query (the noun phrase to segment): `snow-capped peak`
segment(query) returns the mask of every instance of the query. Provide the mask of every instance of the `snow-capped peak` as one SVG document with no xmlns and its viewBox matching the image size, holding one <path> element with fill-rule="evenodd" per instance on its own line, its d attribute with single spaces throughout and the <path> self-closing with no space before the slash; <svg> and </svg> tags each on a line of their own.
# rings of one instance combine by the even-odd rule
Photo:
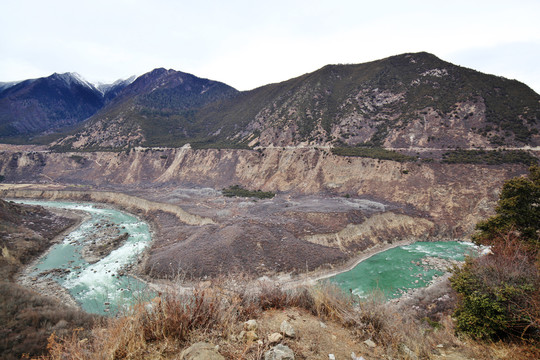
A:
<svg viewBox="0 0 540 360">
<path fill-rule="evenodd" d="M 68 72 L 60 74 L 56 73 L 52 75 L 66 83 L 66 85 L 70 86 L 75 83 L 77 83 L 86 87 L 90 88 L 90 89 L 98 91 L 98 90 L 95 85 L 94 85 L 85 79 L 79 74 L 75 72 Z"/>
<path fill-rule="evenodd" d="M 25 80 L 20 80 L 20 81 L 2 82 L 0 82 L 0 92 L 16 85 Z"/>
<path fill-rule="evenodd" d="M 137 77 L 138 76 L 134 75 L 126 79 L 119 79 L 109 84 L 98 82 L 94 87 L 104 95 L 106 93 L 111 89 L 118 86 L 124 86 L 124 87 L 129 85 L 136 80 Z"/>
</svg>

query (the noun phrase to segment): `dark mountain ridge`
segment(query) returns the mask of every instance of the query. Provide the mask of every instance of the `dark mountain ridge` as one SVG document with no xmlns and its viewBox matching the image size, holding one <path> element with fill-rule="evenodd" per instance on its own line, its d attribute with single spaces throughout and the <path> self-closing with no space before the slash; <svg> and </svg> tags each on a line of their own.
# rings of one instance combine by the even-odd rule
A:
<svg viewBox="0 0 540 360">
<path fill-rule="evenodd" d="M 207 79 L 199 78 L 190 74 L 170 69 L 158 68 L 137 78 L 134 82 L 124 88 L 112 101 L 75 131 L 57 143 L 55 147 L 96 148 L 113 148 L 135 146 L 145 144 L 173 145 L 169 139 L 179 136 L 192 138 L 188 132 L 184 122 L 188 123 L 194 119 L 199 110 L 208 104 L 217 102 L 235 96 L 239 91 L 223 83 Z"/>
<path fill-rule="evenodd" d="M 61 74 L 55 73 L 50 76 L 41 78 L 9 83 L 2 83 L 0 90 L 0 139 L 5 140 L 24 141 L 37 135 L 55 132 L 74 125 L 88 118 L 94 114 L 115 96 L 127 83 L 119 82 L 105 91 L 101 91 L 75 73 L 67 73 Z"/>
</svg>

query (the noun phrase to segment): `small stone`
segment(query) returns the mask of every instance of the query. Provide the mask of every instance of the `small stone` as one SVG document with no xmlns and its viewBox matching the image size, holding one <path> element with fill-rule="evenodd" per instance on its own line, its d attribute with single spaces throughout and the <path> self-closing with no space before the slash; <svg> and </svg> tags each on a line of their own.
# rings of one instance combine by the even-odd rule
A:
<svg viewBox="0 0 540 360">
<path fill-rule="evenodd" d="M 375 348 L 376 346 L 376 344 L 370 339 L 367 340 L 366 341 L 365 339 L 364 344 L 371 348 Z"/>
<path fill-rule="evenodd" d="M 240 339 L 241 339 L 248 343 L 258 340 L 258 335 L 253 331 L 242 331 L 240 334 Z"/>
<path fill-rule="evenodd" d="M 269 335 L 268 336 L 268 342 L 271 344 L 278 343 L 282 340 L 283 336 L 279 333 L 273 333 Z"/>
<path fill-rule="evenodd" d="M 258 327 L 256 320 L 252 319 L 245 322 L 244 323 L 244 329 L 248 331 L 256 331 Z"/>
<path fill-rule="evenodd" d="M 319 324 L 321 328 L 327 328 L 327 325 L 321 321 L 320 320 Z"/>
<path fill-rule="evenodd" d="M 280 327 L 280 331 L 287 337 L 293 338 L 296 336 L 295 331 L 291 324 L 285 320 L 281 323 Z"/>
<path fill-rule="evenodd" d="M 284 345 L 280 344 L 278 344 L 269 350 L 265 352 L 264 357 L 265 360 L 293 360 L 295 359 L 293 351 L 288 347 Z"/>
<path fill-rule="evenodd" d="M 332 354 L 327 355 L 329 356 L 329 360 L 336 360 L 335 356 L 336 355 Z"/>
<path fill-rule="evenodd" d="M 225 360 L 225 358 L 217 352 L 215 345 L 208 343 L 200 342 L 192 345 L 188 348 L 183 351 L 180 355 L 180 360 Z"/>
<path fill-rule="evenodd" d="M 401 347 L 401 349 L 405 355 L 406 354 L 411 360 L 417 360 L 419 359 L 417 355 L 410 349 L 404 344 L 402 344 Z"/>
</svg>

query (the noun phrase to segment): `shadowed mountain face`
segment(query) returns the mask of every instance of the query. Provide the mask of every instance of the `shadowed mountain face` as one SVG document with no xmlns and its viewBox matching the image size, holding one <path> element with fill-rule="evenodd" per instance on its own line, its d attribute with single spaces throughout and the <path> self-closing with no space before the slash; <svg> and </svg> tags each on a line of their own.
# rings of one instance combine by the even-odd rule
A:
<svg viewBox="0 0 540 360">
<path fill-rule="evenodd" d="M 54 74 L 49 77 L 23 81 L 7 88 L 0 92 L 0 137 L 34 135 L 43 132 L 53 131 L 68 126 L 73 125 L 91 116 L 103 106 L 103 96 L 97 89 L 74 74 L 68 73 L 64 74 Z"/>
<path fill-rule="evenodd" d="M 349 146 L 364 145 L 394 148 L 416 148 L 433 149 L 479 147 L 540 145 L 540 96 L 522 83 L 460 67 L 441 60 L 427 52 L 399 55 L 368 63 L 353 65 L 328 65 L 317 71 L 280 83 L 267 85 L 247 92 L 239 92 L 225 84 L 172 70 L 156 69 L 140 77 L 122 89 L 98 112 L 54 145 L 60 149 L 88 149 L 125 148 L 133 146 L 181 146 L 189 142 L 193 147 L 233 147 L 319 145 Z M 2 93 L 11 92 L 15 85 Z"/>
<path fill-rule="evenodd" d="M 0 140 L 9 141 L 24 142 L 38 135 L 56 132 L 77 124 L 93 115 L 107 103 L 111 101 L 121 90 L 131 83 L 134 79 L 121 80 L 109 85 L 103 85 L 98 89 L 92 84 L 83 79 L 76 73 L 56 74 L 42 78 L 10 83 L 0 83 Z"/>
<path fill-rule="evenodd" d="M 134 82 L 124 88 L 111 102 L 89 120 L 76 132 L 57 143 L 56 147 L 79 148 L 115 148 L 140 145 L 175 145 L 178 139 L 194 139 L 201 133 L 197 127 L 199 123 L 192 126 L 200 109 L 212 103 L 216 103 L 235 96 L 239 91 L 223 83 L 201 78 L 182 72 L 158 68 L 137 78 Z M 201 132 L 205 135 L 208 127 Z"/>
</svg>

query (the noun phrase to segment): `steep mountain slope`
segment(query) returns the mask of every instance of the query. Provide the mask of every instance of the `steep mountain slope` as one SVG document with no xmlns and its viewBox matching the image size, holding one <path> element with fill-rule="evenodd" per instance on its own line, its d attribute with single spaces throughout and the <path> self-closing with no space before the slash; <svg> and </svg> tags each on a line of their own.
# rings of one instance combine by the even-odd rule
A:
<svg viewBox="0 0 540 360">
<path fill-rule="evenodd" d="M 15 136 L 30 136 L 45 132 L 53 131 L 63 127 L 75 124 L 87 118 L 92 115 L 103 106 L 103 98 L 100 92 L 92 85 L 73 73 L 58 74 L 56 73 L 48 77 L 23 81 L 7 88 L 0 92 L 0 138 L 7 138 Z"/>
<path fill-rule="evenodd" d="M 459 67 L 443 61 L 428 53 L 400 55 L 360 65 L 329 65 L 315 72 L 278 84 L 269 85 L 244 94 L 220 109 L 216 107 L 201 114 L 202 121 L 215 123 L 218 127 L 233 121 L 242 131 L 230 129 L 229 136 L 237 140 L 253 139 L 252 144 L 270 145 L 323 144 L 334 143 L 382 145 L 386 147 L 428 147 L 432 148 L 481 145 L 507 145 L 540 144 L 538 133 L 540 126 L 540 96 L 521 83 Z"/>
<path fill-rule="evenodd" d="M 191 124 L 200 108 L 210 103 L 217 102 L 235 95 L 238 91 L 223 83 L 201 78 L 182 72 L 159 68 L 141 76 L 121 91 L 115 99 L 101 111 L 91 118 L 79 132 L 69 136 L 57 143 L 55 147 L 92 148 L 113 148 L 145 144 L 173 145 L 178 138 L 187 138 L 191 140 L 199 136 L 198 131 L 194 130 Z M 208 132 L 206 127 L 202 133 Z"/>
<path fill-rule="evenodd" d="M 524 84 L 453 65 L 426 52 L 400 55 L 364 64 L 350 65 L 328 65 L 317 71 L 277 84 L 272 84 L 233 96 L 224 89 L 227 96 L 220 96 L 221 91 L 208 96 L 205 92 L 204 101 L 195 101 L 204 91 L 190 93 L 154 80 L 166 75 L 163 69 L 155 70 L 127 88 L 125 92 L 139 99 L 135 103 L 120 103 L 107 107 L 89 123 L 88 127 L 69 141 L 61 144 L 76 147 L 114 147 L 131 145 L 164 146 L 180 146 L 187 143 L 200 147 L 274 146 L 307 145 L 365 145 L 404 148 L 416 147 L 437 148 L 540 145 L 540 96 Z M 122 140 L 113 140 L 115 133 L 121 134 Z M 153 86 L 141 86 L 146 82 L 152 82 Z"/>
</svg>

